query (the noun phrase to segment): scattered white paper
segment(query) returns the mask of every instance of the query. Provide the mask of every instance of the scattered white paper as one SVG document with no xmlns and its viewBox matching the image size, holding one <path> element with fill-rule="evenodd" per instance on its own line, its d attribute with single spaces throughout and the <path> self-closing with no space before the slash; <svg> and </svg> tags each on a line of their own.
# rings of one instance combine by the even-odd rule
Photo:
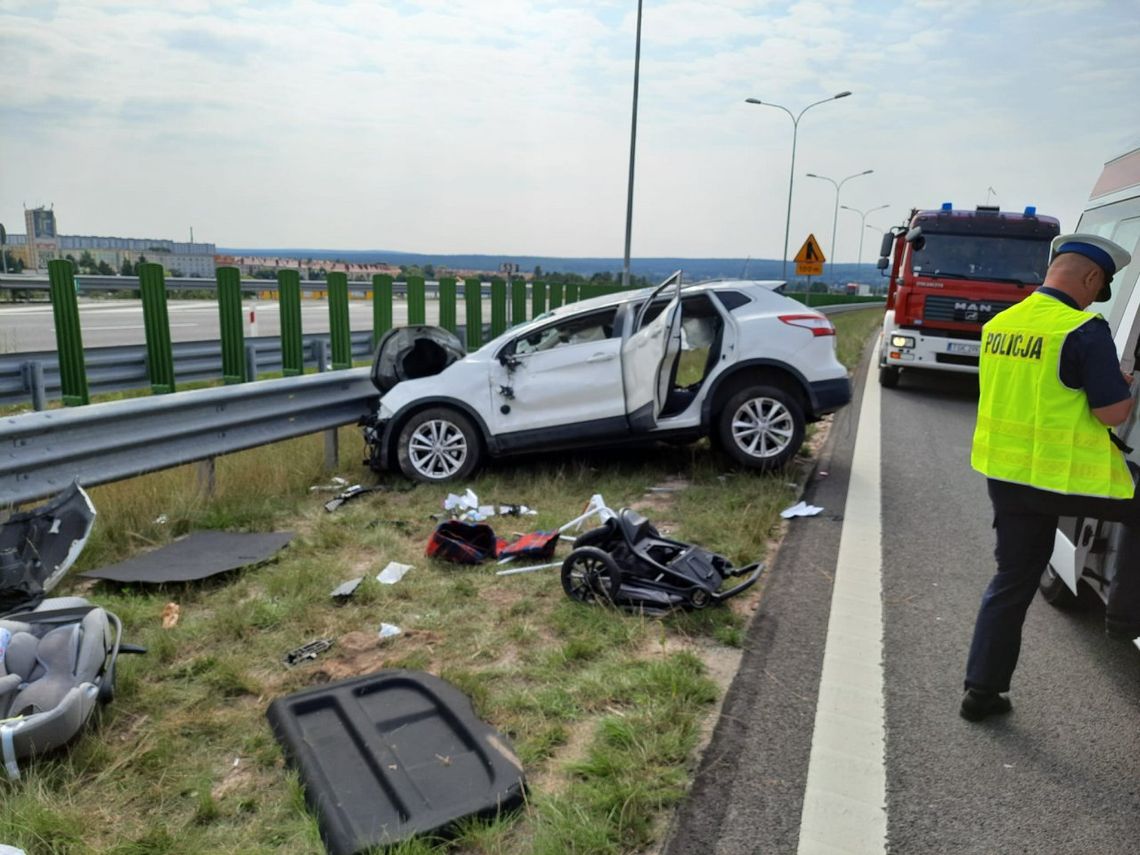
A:
<svg viewBox="0 0 1140 855">
<path fill-rule="evenodd" d="M 398 626 L 386 623 L 381 623 L 379 631 L 379 636 L 382 640 L 400 635 L 402 631 Z"/>
<path fill-rule="evenodd" d="M 408 571 L 413 569 L 412 565 L 401 564 L 396 562 L 390 562 L 376 577 L 377 581 L 383 584 L 394 584 L 400 581 Z"/>
<path fill-rule="evenodd" d="M 814 516 L 822 512 L 824 509 L 818 506 L 809 505 L 803 500 L 798 503 L 788 508 L 781 512 L 781 517 L 785 519 L 790 519 L 796 517 Z"/>
<path fill-rule="evenodd" d="M 477 495 L 468 487 L 464 495 L 460 496 L 453 493 L 448 495 L 443 504 L 444 509 L 449 511 L 454 510 L 473 510 L 478 509 L 479 503 Z"/>
<path fill-rule="evenodd" d="M 161 514 L 153 520 L 153 523 L 159 525 L 165 525 L 168 521 L 168 516 L 165 514 Z"/>
<path fill-rule="evenodd" d="M 501 515 L 537 515 L 537 511 L 532 509 L 525 505 L 500 505 L 498 513 Z"/>
</svg>

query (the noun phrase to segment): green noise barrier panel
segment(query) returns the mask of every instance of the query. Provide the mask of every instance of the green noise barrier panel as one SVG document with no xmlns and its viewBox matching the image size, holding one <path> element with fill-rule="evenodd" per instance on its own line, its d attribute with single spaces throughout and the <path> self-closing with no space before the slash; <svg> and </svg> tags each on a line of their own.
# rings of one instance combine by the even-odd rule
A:
<svg viewBox="0 0 1140 855">
<path fill-rule="evenodd" d="M 426 324 L 426 305 L 425 282 L 423 277 L 412 276 L 407 278 L 407 309 L 409 326 L 422 325 Z"/>
<path fill-rule="evenodd" d="M 348 282 L 347 274 L 340 272 L 327 274 L 327 286 L 329 317 L 331 361 L 333 370 L 344 370 L 352 367 L 351 341 L 349 307 Z"/>
<path fill-rule="evenodd" d="M 511 326 L 521 324 L 527 320 L 526 309 L 526 294 L 527 288 L 525 280 L 515 280 L 511 286 Z"/>
<path fill-rule="evenodd" d="M 457 331 L 456 297 L 457 297 L 456 279 L 452 277 L 447 277 L 439 279 L 439 326 L 453 333 Z"/>
<path fill-rule="evenodd" d="M 148 372 L 152 390 L 156 395 L 175 392 L 175 383 L 172 346 L 167 305 L 167 298 L 163 266 L 156 263 L 144 263 L 139 265 L 138 272 L 143 309 L 147 354 Z"/>
<path fill-rule="evenodd" d="M 481 281 L 477 277 L 464 280 L 464 296 L 466 312 L 466 343 L 468 352 L 472 352 L 480 347 L 482 343 L 482 324 Z"/>
<path fill-rule="evenodd" d="M 536 281 L 532 283 L 532 318 L 537 317 L 546 311 L 547 287 L 546 283 Z"/>
<path fill-rule="evenodd" d="M 578 285 L 570 283 L 565 286 L 565 303 L 568 304 L 577 302 L 579 298 L 578 293 Z"/>
<path fill-rule="evenodd" d="M 246 365 L 244 351 L 244 323 L 241 286 L 239 268 L 225 266 L 216 268 L 220 332 L 222 352 L 222 369 L 224 384 L 237 384 L 246 381 Z"/>
<path fill-rule="evenodd" d="M 386 274 L 377 274 L 372 277 L 373 289 L 373 342 L 377 344 L 384 333 L 393 328 L 393 276 Z"/>
<path fill-rule="evenodd" d="M 507 313 L 506 284 L 502 279 L 494 278 L 491 282 L 491 337 L 494 338 L 503 333 L 507 327 Z"/>
<path fill-rule="evenodd" d="M 552 310 L 560 307 L 563 303 L 563 287 L 561 283 L 551 283 L 549 291 L 549 308 Z"/>
<path fill-rule="evenodd" d="M 279 270 L 277 275 L 279 298 L 283 376 L 297 376 L 304 373 L 301 313 L 301 292 L 299 270 Z"/>
<path fill-rule="evenodd" d="M 51 297 L 61 381 L 62 402 L 67 406 L 85 405 L 90 402 L 89 389 L 86 375 L 76 289 L 72 264 L 68 259 L 48 261 Z"/>
</svg>

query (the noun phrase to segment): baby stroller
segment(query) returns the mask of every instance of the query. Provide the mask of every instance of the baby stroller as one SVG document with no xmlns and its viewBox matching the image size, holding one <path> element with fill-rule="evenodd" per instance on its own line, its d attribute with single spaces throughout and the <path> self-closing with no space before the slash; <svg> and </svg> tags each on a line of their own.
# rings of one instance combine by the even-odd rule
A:
<svg viewBox="0 0 1140 855">
<path fill-rule="evenodd" d="M 723 556 L 690 544 L 663 538 L 645 517 L 626 507 L 601 526 L 586 532 L 575 540 L 575 546 L 562 565 L 562 584 L 567 596 L 577 601 L 608 603 L 636 611 L 658 614 L 677 608 L 702 609 L 713 603 L 720 603 L 748 589 L 758 580 L 766 567 L 761 561 L 737 569 Z M 721 586 L 726 578 L 746 576 L 737 586 L 721 591 Z"/>
</svg>

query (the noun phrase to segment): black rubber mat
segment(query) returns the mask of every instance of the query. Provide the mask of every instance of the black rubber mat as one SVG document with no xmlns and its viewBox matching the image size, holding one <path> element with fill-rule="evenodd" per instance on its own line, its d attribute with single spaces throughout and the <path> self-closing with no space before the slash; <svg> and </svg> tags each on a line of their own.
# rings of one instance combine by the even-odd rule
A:
<svg viewBox="0 0 1140 855">
<path fill-rule="evenodd" d="M 78 574 L 82 576 L 126 583 L 168 583 L 192 581 L 266 561 L 289 543 L 294 536 L 292 532 L 248 533 L 213 531 L 199 531 L 167 545 L 117 564 Z"/>
<path fill-rule="evenodd" d="M 390 670 L 313 688 L 273 701 L 266 715 L 290 762 L 298 768 L 310 807 L 315 811 L 327 849 L 334 855 L 351 855 L 375 846 L 392 845 L 422 832 L 445 834 L 452 823 L 467 816 L 489 817 L 522 805 L 525 784 L 522 767 L 506 738 L 474 715 L 469 699 L 451 684 L 424 672 Z"/>
</svg>

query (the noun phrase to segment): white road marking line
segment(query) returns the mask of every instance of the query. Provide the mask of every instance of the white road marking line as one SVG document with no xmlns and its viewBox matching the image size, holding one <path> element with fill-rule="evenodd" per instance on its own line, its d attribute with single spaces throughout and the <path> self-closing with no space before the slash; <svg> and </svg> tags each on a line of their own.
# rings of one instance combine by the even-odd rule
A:
<svg viewBox="0 0 1140 855">
<path fill-rule="evenodd" d="M 801 819 L 798 855 L 884 855 L 887 841 L 882 593 L 880 392 L 873 364 L 866 376 L 842 528 Z"/>
<path fill-rule="evenodd" d="M 126 330 L 145 329 L 145 325 L 102 325 L 93 328 L 88 331 L 93 334 L 98 332 L 112 330 Z M 199 324 L 191 323 L 171 323 L 167 325 L 171 328 L 184 327 L 195 327 Z"/>
</svg>

